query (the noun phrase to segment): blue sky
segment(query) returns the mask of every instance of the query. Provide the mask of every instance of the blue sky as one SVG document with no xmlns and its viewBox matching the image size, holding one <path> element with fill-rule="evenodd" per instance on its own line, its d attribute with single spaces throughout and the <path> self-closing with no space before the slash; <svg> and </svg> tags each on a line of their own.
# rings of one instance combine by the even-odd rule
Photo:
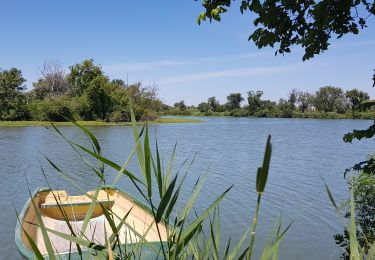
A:
<svg viewBox="0 0 375 260">
<path fill-rule="evenodd" d="M 32 84 L 38 77 L 38 69 L 44 60 L 52 59 L 57 60 L 66 67 L 92 57 L 101 66 L 109 77 L 126 79 L 127 70 L 130 82 L 142 81 L 145 85 L 156 84 L 161 99 L 170 105 L 183 98 L 187 104 L 197 104 L 211 96 L 216 96 L 221 102 L 225 102 L 226 96 L 232 92 L 240 92 L 245 95 L 248 90 L 263 90 L 265 99 L 277 100 L 281 97 L 286 97 L 289 91 L 294 88 L 302 90 L 315 91 L 321 86 L 330 85 L 341 87 L 345 90 L 355 88 L 365 90 L 375 97 L 371 80 L 375 63 L 375 20 L 372 16 L 368 19 L 369 27 L 356 36 L 346 36 L 338 42 L 334 40 L 329 50 L 310 61 L 302 62 L 303 49 L 294 48 L 292 54 L 274 57 L 274 50 L 270 48 L 258 50 L 247 38 L 252 29 L 250 16 L 240 14 L 237 4 L 224 16 L 221 23 L 203 23 L 200 27 L 196 23 L 196 17 L 202 10 L 200 3 L 192 0 L 180 1 L 109 1 L 89 0 L 75 1 L 71 0 L 57 1 L 40 0 L 35 1 L 3 0 L 0 18 L 1 30 L 0 67 L 4 69 L 15 67 L 21 69 L 27 81 L 27 87 L 31 88 Z"/>
</svg>

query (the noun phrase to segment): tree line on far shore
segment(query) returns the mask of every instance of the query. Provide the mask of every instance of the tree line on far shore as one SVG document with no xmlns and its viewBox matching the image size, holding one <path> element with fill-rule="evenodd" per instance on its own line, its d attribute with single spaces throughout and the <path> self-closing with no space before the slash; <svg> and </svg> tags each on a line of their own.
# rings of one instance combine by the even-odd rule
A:
<svg viewBox="0 0 375 260">
<path fill-rule="evenodd" d="M 74 119 L 85 120 L 98 120 L 112 122 L 125 122 L 130 121 L 129 105 L 133 107 L 137 120 L 152 120 L 161 115 L 206 115 L 245 117 L 249 116 L 260 117 L 281 117 L 285 118 L 296 117 L 319 118 L 375 118 L 375 110 L 371 106 L 373 102 L 365 102 L 370 99 L 368 93 L 354 88 L 345 92 L 340 88 L 329 86 L 322 87 L 314 93 L 305 92 L 294 89 L 290 92 L 287 98 L 282 98 L 277 102 L 263 99 L 263 91 L 248 91 L 246 99 L 246 105 L 240 106 L 245 99 L 241 93 L 232 93 L 227 96 L 227 102 L 221 105 L 214 95 L 197 106 L 187 106 L 183 100 L 171 106 L 162 103 L 158 97 L 156 86 L 143 86 L 140 82 L 133 84 L 129 84 L 120 79 L 111 80 L 106 76 L 101 67 L 90 59 L 69 67 L 69 72 L 65 73 L 62 67 L 59 63 L 52 61 L 45 62 L 40 69 L 39 79 L 32 83 L 32 90 L 25 91 L 25 81 L 20 70 L 15 68 L 0 71 L 0 120 L 12 120 L 65 121 Z"/>
<path fill-rule="evenodd" d="M 317 118 L 375 118 L 375 109 L 372 107 L 373 103 L 369 101 L 370 97 L 366 92 L 356 89 L 349 90 L 345 92 L 340 87 L 324 86 L 314 93 L 306 92 L 294 89 L 289 93 L 287 98 L 281 98 L 278 102 L 262 99 L 263 91 L 251 91 L 247 92 L 246 103 L 243 107 L 241 104 L 245 99 L 241 93 L 232 93 L 227 96 L 227 102 L 221 105 L 215 96 L 209 97 L 206 102 L 202 102 L 197 106 L 187 106 L 183 100 L 176 103 L 164 114 L 175 115 L 193 115 L 218 116 L 223 115 L 227 116 L 244 117 L 250 116 L 257 117 L 274 117 L 289 118 L 294 117 Z"/>
<path fill-rule="evenodd" d="M 32 83 L 33 87 L 30 91 L 25 91 L 25 81 L 20 70 L 16 68 L 5 70 L 0 70 L 0 120 L 36 120 L 65 121 L 73 119 L 88 120 L 98 120 L 115 122 L 130 121 L 129 106 L 131 102 L 137 120 L 151 120 L 156 118 L 163 107 L 162 103 L 157 96 L 157 91 L 155 87 L 145 87 L 141 83 L 129 84 L 120 79 L 110 80 L 104 73 L 101 67 L 97 65 L 90 59 L 69 67 L 69 71 L 66 75 L 60 64 L 54 61 L 46 61 L 40 69 L 40 75 L 38 80 Z"/>
</svg>

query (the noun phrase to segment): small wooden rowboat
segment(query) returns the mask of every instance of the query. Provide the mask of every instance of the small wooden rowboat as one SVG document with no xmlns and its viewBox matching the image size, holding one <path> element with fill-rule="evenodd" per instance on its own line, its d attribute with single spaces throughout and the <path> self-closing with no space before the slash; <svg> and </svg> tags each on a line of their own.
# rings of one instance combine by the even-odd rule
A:
<svg viewBox="0 0 375 260">
<path fill-rule="evenodd" d="M 119 239 L 121 244 L 126 244 L 130 246 L 135 244 L 141 239 L 146 241 L 142 247 L 142 256 L 145 257 L 154 254 L 155 247 L 160 248 L 160 241 L 167 241 L 167 236 L 166 225 L 163 223 L 155 224 L 153 216 L 150 210 L 140 202 L 121 190 L 111 187 L 106 187 L 99 191 L 90 221 L 84 233 L 84 237 L 88 238 L 97 244 L 106 245 L 105 239 L 109 237 L 112 233 L 112 229 L 103 212 L 103 207 L 113 212 L 115 225 L 118 226 L 130 210 L 130 212 L 125 220 L 125 225 L 122 225 L 119 234 Z M 76 234 L 80 234 L 86 214 L 92 202 L 95 191 L 88 192 L 87 195 L 75 196 L 70 196 L 64 191 L 53 191 L 49 189 L 41 188 L 35 191 L 25 205 L 19 216 L 20 221 L 17 225 L 15 235 L 16 244 L 21 254 L 28 259 L 34 259 L 35 257 L 31 246 L 26 236 L 25 231 L 30 236 L 37 246 L 43 256 L 47 256 L 48 254 L 39 225 L 38 218 L 32 202 L 33 201 L 41 215 L 42 222 L 46 228 L 70 235 L 72 234 L 67 223 L 66 218 L 68 219 L 71 226 Z M 77 249 L 75 244 L 52 233 L 48 233 L 55 254 L 63 258 L 70 254 L 70 257 L 77 255 Z M 87 253 L 87 248 L 83 248 Z M 62 213 L 65 212 L 65 218 Z M 149 249 L 153 246 L 153 250 Z"/>
</svg>

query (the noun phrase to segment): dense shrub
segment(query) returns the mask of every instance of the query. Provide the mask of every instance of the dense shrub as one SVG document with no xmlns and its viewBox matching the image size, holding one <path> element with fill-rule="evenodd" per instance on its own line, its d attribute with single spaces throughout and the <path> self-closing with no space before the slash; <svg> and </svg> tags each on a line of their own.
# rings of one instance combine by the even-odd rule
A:
<svg viewBox="0 0 375 260">
<path fill-rule="evenodd" d="M 65 97 L 54 97 L 52 98 L 48 98 L 42 101 L 38 102 L 34 102 L 30 103 L 29 107 L 31 116 L 33 120 L 40 120 L 61 121 L 65 121 L 73 119 L 74 113 L 72 102 L 69 98 Z"/>
<path fill-rule="evenodd" d="M 181 115 L 188 116 L 192 115 L 192 111 L 188 110 L 183 111 L 178 109 L 171 109 L 167 111 L 165 111 L 161 114 L 166 115 Z"/>
<path fill-rule="evenodd" d="M 278 117 L 278 114 L 276 110 L 274 109 L 263 109 L 261 110 L 260 110 L 255 113 L 254 114 L 255 117 Z"/>
<path fill-rule="evenodd" d="M 10 106 L 6 109 L 0 111 L 0 120 L 26 120 L 30 119 L 30 112 L 26 102 L 26 98 L 24 95 L 20 94 L 12 101 L 12 105 Z"/>
<path fill-rule="evenodd" d="M 359 244 L 367 251 L 372 244 L 375 240 L 375 178 L 374 173 L 366 174 L 368 173 L 361 172 L 356 176 L 352 177 L 350 182 L 354 192 L 354 201 L 356 206 L 355 210 L 356 224 L 358 228 L 357 232 L 357 236 Z M 341 234 L 336 234 L 334 238 L 337 244 L 343 249 L 342 258 L 349 259 L 350 253 L 350 240 L 349 233 L 346 228 Z M 345 217 L 349 219 L 351 214 L 350 213 L 350 201 L 347 201 L 344 206 L 346 210 Z"/>
<path fill-rule="evenodd" d="M 230 114 L 231 116 L 236 117 L 245 117 L 249 116 L 249 114 L 248 110 L 244 109 L 235 109 L 231 111 Z"/>
<path fill-rule="evenodd" d="M 147 110 L 145 111 L 143 112 L 145 113 L 142 113 L 141 121 L 152 121 L 158 118 L 158 113 L 154 111 Z"/>
<path fill-rule="evenodd" d="M 124 111 L 116 110 L 117 111 L 113 111 L 109 117 L 108 121 L 113 122 L 126 122 L 130 121 L 130 113 L 128 111 Z"/>
</svg>

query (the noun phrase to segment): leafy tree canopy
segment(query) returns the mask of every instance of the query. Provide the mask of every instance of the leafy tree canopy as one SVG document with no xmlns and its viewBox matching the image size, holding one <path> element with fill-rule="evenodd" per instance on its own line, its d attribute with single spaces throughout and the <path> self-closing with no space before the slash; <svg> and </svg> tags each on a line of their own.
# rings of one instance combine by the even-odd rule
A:
<svg viewBox="0 0 375 260">
<path fill-rule="evenodd" d="M 368 100 L 370 99 L 369 94 L 365 92 L 357 89 L 351 89 L 353 90 L 346 91 L 345 95 L 349 100 L 351 107 L 351 108 L 353 112 L 358 109 L 359 109 L 363 101 Z"/>
<path fill-rule="evenodd" d="M 248 103 L 248 108 L 250 113 L 252 114 L 258 111 L 258 110 L 262 109 L 262 103 L 261 96 L 263 95 L 263 91 L 249 91 L 248 94 L 248 99 L 247 97 Z"/>
<path fill-rule="evenodd" d="M 318 110 L 326 112 L 335 112 L 341 109 L 342 104 L 340 103 L 345 100 L 343 90 L 340 88 L 330 86 L 327 86 L 320 88 L 316 93 L 315 101 L 315 105 Z"/>
<path fill-rule="evenodd" d="M 302 113 L 303 113 L 311 107 L 313 106 L 314 98 L 314 96 L 308 92 L 297 91 L 297 103 L 298 107 Z"/>
<path fill-rule="evenodd" d="M 101 66 L 97 65 L 94 64 L 94 60 L 92 59 L 87 59 L 89 60 L 85 60 L 80 64 L 76 64 L 70 67 L 70 72 L 67 76 L 67 80 L 71 85 L 73 94 L 77 95 L 81 95 L 84 91 L 89 85 L 91 81 L 100 76 L 104 76 Z"/>
<path fill-rule="evenodd" d="M 22 92 L 26 87 L 22 84 L 26 81 L 23 77 L 21 71 L 15 68 L 12 68 L 8 70 L 0 70 L 0 120 L 17 120 L 20 118 L 27 117 L 26 101 L 26 97 Z"/>
<path fill-rule="evenodd" d="M 241 107 L 241 103 L 244 99 L 241 94 L 242 93 L 232 93 L 227 96 L 227 105 L 230 110 L 236 109 L 240 109 Z"/>
<path fill-rule="evenodd" d="M 289 93 L 288 97 L 288 101 L 292 109 L 296 108 L 295 107 L 296 101 L 297 103 L 298 94 L 297 89 L 291 89 L 293 90 Z"/>
<path fill-rule="evenodd" d="M 206 113 L 210 111 L 211 109 L 211 107 L 209 103 L 205 102 L 201 102 L 198 106 L 198 110 L 203 113 Z"/>
<path fill-rule="evenodd" d="M 303 60 L 307 60 L 328 49 L 332 37 L 340 38 L 346 34 L 358 34 L 360 29 L 366 28 L 366 19 L 371 15 L 375 14 L 375 2 L 364 0 L 326 0 L 316 1 L 312 0 L 298 1 L 272 0 L 242 0 L 240 6 L 241 13 L 248 12 L 252 13 L 254 29 L 247 40 L 253 41 L 258 48 L 262 48 L 268 46 L 277 48 L 275 54 L 280 53 L 289 53 L 293 45 L 299 45 L 303 47 L 305 51 L 303 56 Z M 222 14 L 226 12 L 235 1 L 231 0 L 203 0 L 202 4 L 204 11 L 198 16 L 197 21 L 199 24 L 206 19 L 220 21 Z"/>
<path fill-rule="evenodd" d="M 185 105 L 185 101 L 183 100 L 180 101 L 175 103 L 174 106 L 174 107 L 178 108 L 182 111 L 186 110 L 187 106 Z"/>
<path fill-rule="evenodd" d="M 215 96 L 213 96 L 209 98 L 208 99 L 207 103 L 209 104 L 212 111 L 215 112 L 217 111 L 220 105 L 219 101 L 217 101 Z"/>
</svg>

